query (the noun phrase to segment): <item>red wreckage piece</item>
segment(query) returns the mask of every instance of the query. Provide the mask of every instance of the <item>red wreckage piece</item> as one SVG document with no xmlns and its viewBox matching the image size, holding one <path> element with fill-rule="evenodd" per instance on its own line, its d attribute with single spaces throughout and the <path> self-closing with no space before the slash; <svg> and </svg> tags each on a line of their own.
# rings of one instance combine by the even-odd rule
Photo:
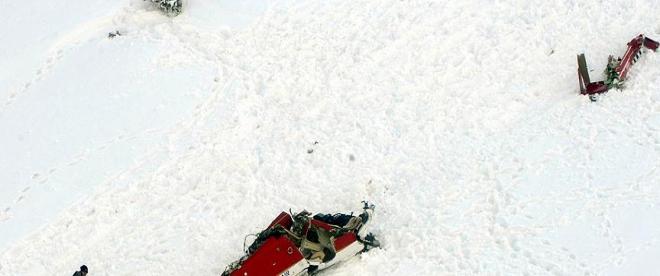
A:
<svg viewBox="0 0 660 276">
<path fill-rule="evenodd" d="M 274 219 L 267 228 L 258 234 L 255 240 L 246 250 L 246 255 L 228 266 L 221 276 L 278 276 L 282 275 L 291 276 L 297 276 L 314 274 L 330 266 L 373 248 L 378 247 L 379 243 L 372 234 L 366 234 L 366 225 L 372 221 L 374 206 L 365 203 L 362 214 L 356 216 L 338 213 L 333 215 L 327 214 L 318 214 L 312 217 L 310 212 L 305 211 L 295 214 L 283 212 Z"/>
<path fill-rule="evenodd" d="M 609 55 L 607 68 L 605 69 L 606 80 L 602 81 L 591 82 L 587 68 L 585 57 L 583 53 L 577 56 L 578 68 L 578 74 L 581 95 L 589 95 L 592 101 L 595 101 L 595 95 L 607 92 L 610 88 L 617 88 L 621 86 L 626 78 L 630 68 L 639 58 L 642 52 L 642 47 L 656 51 L 660 45 L 659 43 L 641 34 L 629 41 L 627 50 L 622 58 L 615 59 Z"/>
</svg>

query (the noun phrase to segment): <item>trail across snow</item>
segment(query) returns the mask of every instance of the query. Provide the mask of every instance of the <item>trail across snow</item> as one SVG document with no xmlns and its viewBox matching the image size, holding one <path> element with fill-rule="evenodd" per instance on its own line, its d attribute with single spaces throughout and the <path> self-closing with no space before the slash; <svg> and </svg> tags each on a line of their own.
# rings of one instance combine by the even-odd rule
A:
<svg viewBox="0 0 660 276">
<path fill-rule="evenodd" d="M 54 66 L 36 72 L 35 82 L 0 100 L 0 127 L 17 137 L 26 121 L 44 124 L 43 117 L 22 117 L 22 110 L 63 95 L 82 95 L 79 103 L 64 108 L 85 111 L 90 120 L 54 116 L 55 126 L 81 128 L 76 137 L 64 135 L 59 143 L 78 145 L 70 151 L 84 150 L 71 168 L 34 175 L 34 182 L 47 178 L 48 184 L 25 190 L 12 186 L 7 208 L 0 210 L 0 234 L 19 232 L 0 252 L 0 275 L 66 275 L 85 262 L 92 275 L 217 275 L 241 254 L 244 236 L 261 230 L 282 210 L 328 212 L 357 210 L 364 199 L 377 205 L 373 230 L 384 246 L 328 270 L 321 275 L 653 275 L 660 252 L 660 186 L 660 55 L 647 52 L 633 68 L 625 90 L 609 92 L 594 104 L 577 94 L 575 54 L 585 50 L 594 78 L 604 65 L 608 54 L 624 54 L 626 42 L 640 32 L 659 40 L 658 1 L 417 1 L 290 1 L 271 4 L 255 21 L 242 28 L 221 25 L 213 18 L 223 10 L 211 1 L 188 1 L 182 16 L 166 19 L 137 0 L 123 1 L 112 13 L 88 20 L 50 42 L 66 51 Z M 35 226 L 21 228 L 21 220 L 35 211 L 25 206 L 48 198 L 48 191 L 76 191 L 81 198 L 66 198 L 68 208 L 59 207 Z M 109 40 L 103 32 L 117 28 L 126 35 Z M 98 87 L 108 92 L 87 99 L 84 94 Z M 3 149 L 4 154 L 25 155 L 26 149 Z M 23 156 L 26 164 L 20 175 L 36 166 Z M 48 165 L 69 164 L 54 157 Z M 75 154 L 59 149 L 67 157 Z M 107 165 L 112 173 L 101 173 Z"/>
</svg>

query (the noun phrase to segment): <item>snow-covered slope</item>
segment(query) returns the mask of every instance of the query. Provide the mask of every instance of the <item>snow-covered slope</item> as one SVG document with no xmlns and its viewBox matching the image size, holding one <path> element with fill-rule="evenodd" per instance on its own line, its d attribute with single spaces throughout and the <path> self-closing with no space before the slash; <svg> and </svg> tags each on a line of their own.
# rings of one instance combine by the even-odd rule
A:
<svg viewBox="0 0 660 276">
<path fill-rule="evenodd" d="M 245 234 L 257 232 L 282 210 L 351 211 L 365 198 L 378 206 L 373 229 L 384 246 L 329 270 L 322 275 L 538 275 L 555 274 L 654 275 L 660 239 L 660 186 L 660 56 L 648 52 L 634 68 L 625 91 L 612 91 L 595 104 L 576 94 L 575 54 L 584 50 L 596 76 L 609 54 L 623 54 L 626 42 L 640 32 L 660 39 L 660 4 L 655 1 L 394 1 L 295 1 L 247 4 L 248 15 L 222 21 L 216 14 L 227 14 L 227 6 L 209 0 L 187 1 L 185 13 L 175 19 L 164 17 L 139 0 L 100 5 L 95 13 L 79 12 L 85 16 L 42 39 L 19 33 L 21 24 L 3 26 L 2 33 L 36 41 L 33 49 L 18 50 L 19 42 L 3 48 L 2 79 L 7 81 L 0 112 L 1 150 L 3 193 L 0 197 L 0 233 L 5 243 L 0 252 L 0 275 L 65 275 L 84 262 L 94 275 L 216 275 L 240 255 Z M 104 36 L 115 28 L 125 34 L 110 40 Z M 84 6 L 90 1 L 71 1 L 69 11 Z M 8 74 L 25 59 L 23 73 Z M 5 15 L 11 18 L 28 17 L 28 11 Z"/>
</svg>

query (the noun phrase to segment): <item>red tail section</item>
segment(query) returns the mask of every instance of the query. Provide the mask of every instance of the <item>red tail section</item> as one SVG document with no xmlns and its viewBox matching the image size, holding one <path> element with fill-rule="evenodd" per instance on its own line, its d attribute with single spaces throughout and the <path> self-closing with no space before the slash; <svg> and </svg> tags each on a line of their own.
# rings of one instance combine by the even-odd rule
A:
<svg viewBox="0 0 660 276">
<path fill-rule="evenodd" d="M 660 43 L 657 42 L 640 34 L 629 42 L 627 50 L 623 57 L 615 60 L 610 55 L 610 59 L 608 63 L 608 81 L 601 81 L 591 82 L 589 76 L 584 55 L 583 53 L 577 56 L 578 65 L 578 73 L 580 93 L 584 95 L 591 95 L 603 93 L 612 87 L 618 87 L 626 78 L 630 68 L 639 58 L 642 52 L 642 47 L 650 49 L 654 51 L 658 49 Z M 615 69 L 612 72 L 610 68 Z"/>
</svg>

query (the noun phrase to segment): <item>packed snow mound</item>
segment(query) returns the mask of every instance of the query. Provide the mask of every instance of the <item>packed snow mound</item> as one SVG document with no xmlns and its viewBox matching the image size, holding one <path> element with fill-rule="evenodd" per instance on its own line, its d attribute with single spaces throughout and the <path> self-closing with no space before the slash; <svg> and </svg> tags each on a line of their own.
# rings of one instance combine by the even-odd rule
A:
<svg viewBox="0 0 660 276">
<path fill-rule="evenodd" d="M 174 19 L 147 19 L 121 8 L 111 21 L 132 32 L 120 38 L 126 50 L 146 42 L 156 45 L 156 55 L 143 66 L 145 72 L 170 68 L 205 68 L 215 73 L 205 81 L 209 92 L 195 108 L 168 129 L 159 129 L 165 139 L 139 163 L 99 185 L 93 193 L 62 212 L 48 224 L 0 253 L 0 275 L 65 275 L 84 262 L 93 275 L 217 275 L 241 254 L 244 236 L 261 230 L 281 210 L 328 212 L 357 210 L 362 199 L 377 204 L 372 230 L 384 246 L 326 271 L 322 275 L 444 275 L 501 274 L 508 275 L 653 274 L 660 252 L 659 204 L 660 116 L 660 56 L 650 52 L 636 64 L 624 90 L 608 92 L 596 104 L 578 95 L 575 54 L 586 50 L 592 68 L 602 68 L 608 54 L 622 53 L 629 38 L 640 33 L 660 39 L 660 25 L 653 20 L 660 12 L 657 1 L 607 1 L 603 3 L 572 1 L 310 1 L 272 8 L 246 29 L 217 31 L 198 19 L 218 10 L 199 10 L 191 0 L 184 13 Z"/>
</svg>

